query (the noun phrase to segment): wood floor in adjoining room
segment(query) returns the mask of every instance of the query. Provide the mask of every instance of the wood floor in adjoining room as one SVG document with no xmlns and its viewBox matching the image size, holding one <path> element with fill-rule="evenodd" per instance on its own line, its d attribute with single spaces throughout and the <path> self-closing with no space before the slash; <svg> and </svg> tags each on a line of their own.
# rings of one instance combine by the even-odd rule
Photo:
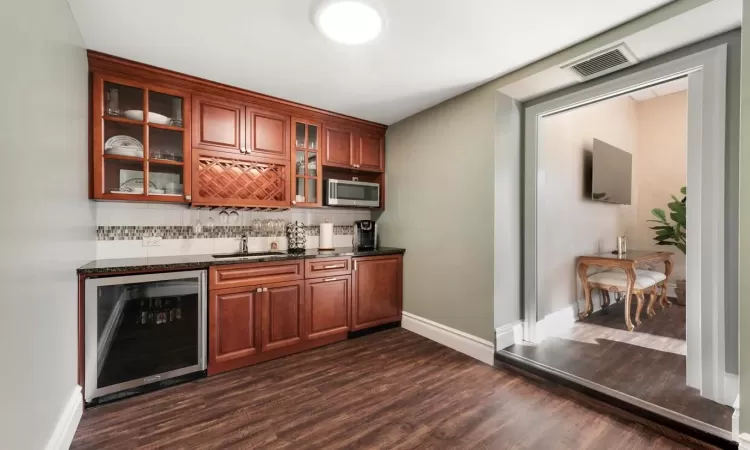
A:
<svg viewBox="0 0 750 450">
<path fill-rule="evenodd" d="M 516 344 L 503 350 L 610 388 L 704 422 L 730 432 L 733 409 L 700 396 L 699 390 L 686 386 L 686 345 L 685 308 L 677 305 L 661 310 L 657 307 L 655 316 L 650 318 L 643 314 L 642 323 L 631 333 L 625 327 L 623 302 L 612 304 L 606 311 L 598 311 L 582 321 L 576 322 L 571 329 L 559 335 L 547 338 L 539 344 Z"/>
<path fill-rule="evenodd" d="M 600 413 L 572 399 L 554 393 L 515 373 L 491 367 L 408 331 L 397 328 L 246 368 L 86 410 L 74 439 L 72 449 L 104 449 L 163 448 L 191 449 L 214 448 L 298 449 L 375 448 L 409 449 L 416 448 L 456 449 L 471 448 L 586 449 L 683 448 L 638 424 Z"/>
</svg>

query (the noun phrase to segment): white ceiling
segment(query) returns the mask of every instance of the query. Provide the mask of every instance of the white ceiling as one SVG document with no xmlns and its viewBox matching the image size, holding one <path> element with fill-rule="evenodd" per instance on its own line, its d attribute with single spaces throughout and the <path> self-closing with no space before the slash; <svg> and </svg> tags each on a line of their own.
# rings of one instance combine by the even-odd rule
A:
<svg viewBox="0 0 750 450">
<path fill-rule="evenodd" d="M 632 92 L 629 95 L 632 99 L 639 102 L 655 98 L 656 97 L 663 96 L 687 90 L 688 88 L 688 81 L 686 76 L 675 80 L 649 87 L 638 91 Z"/>
<path fill-rule="evenodd" d="M 560 69 L 570 63 L 620 43 L 625 43 L 639 61 L 643 61 L 679 48 L 736 28 L 741 27 L 743 0 L 713 0 L 709 2 L 663 21 L 621 39 L 610 42 L 602 42 L 601 46 L 583 54 L 577 55 L 570 61 L 561 61 L 516 82 L 503 86 L 499 90 L 503 93 L 521 101 L 525 101 L 581 82 L 581 78 L 569 69 Z"/>
<path fill-rule="evenodd" d="M 68 0 L 88 48 L 278 97 L 385 124 L 391 124 L 476 86 L 629 20 L 671 0 L 525 0 L 379 0 L 386 13 L 386 32 L 373 42 L 361 46 L 349 47 L 327 41 L 309 21 L 311 0 L 118 0 Z"/>
</svg>

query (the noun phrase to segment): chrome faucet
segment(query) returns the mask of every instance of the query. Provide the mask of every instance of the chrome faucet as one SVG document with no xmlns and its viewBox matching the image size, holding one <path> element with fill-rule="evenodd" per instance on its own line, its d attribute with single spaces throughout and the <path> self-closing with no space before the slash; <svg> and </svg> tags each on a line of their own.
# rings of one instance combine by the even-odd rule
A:
<svg viewBox="0 0 750 450">
<path fill-rule="evenodd" d="M 240 252 L 243 253 L 248 253 L 248 238 L 247 234 L 243 234 L 241 238 L 240 247 Z"/>
</svg>

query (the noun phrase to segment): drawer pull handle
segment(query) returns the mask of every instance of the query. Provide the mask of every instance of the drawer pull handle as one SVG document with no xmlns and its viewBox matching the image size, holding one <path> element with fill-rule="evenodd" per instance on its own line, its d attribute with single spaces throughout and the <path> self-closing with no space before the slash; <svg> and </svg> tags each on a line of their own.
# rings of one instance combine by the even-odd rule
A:
<svg viewBox="0 0 750 450">
<path fill-rule="evenodd" d="M 326 282 L 335 281 L 338 279 L 336 278 L 324 278 L 323 281 Z"/>
<path fill-rule="evenodd" d="M 340 264 L 336 265 L 328 265 L 323 267 L 323 269 L 331 269 L 344 268 L 344 266 L 343 264 Z"/>
</svg>

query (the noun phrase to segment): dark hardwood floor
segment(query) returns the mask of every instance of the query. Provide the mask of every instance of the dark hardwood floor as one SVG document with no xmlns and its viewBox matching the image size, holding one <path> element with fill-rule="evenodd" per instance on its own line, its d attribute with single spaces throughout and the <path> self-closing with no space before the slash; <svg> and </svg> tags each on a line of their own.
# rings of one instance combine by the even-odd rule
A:
<svg viewBox="0 0 750 450">
<path fill-rule="evenodd" d="M 644 311 L 642 324 L 631 333 L 625 329 L 623 317 L 623 302 L 611 304 L 606 313 L 599 311 L 586 319 L 575 323 L 571 330 L 563 334 L 548 338 L 539 344 L 520 344 L 509 347 L 504 350 L 555 368 L 726 430 L 731 432 L 731 419 L 733 409 L 700 396 L 699 391 L 686 385 L 685 308 L 675 305 L 664 310 L 657 309 L 656 317 L 648 318 Z"/>
<path fill-rule="evenodd" d="M 568 397 L 561 396 L 513 372 L 491 367 L 415 334 L 397 328 L 250 367 L 86 410 L 73 442 L 72 449 L 104 449 L 163 448 L 190 449 L 217 448 L 299 449 L 374 448 L 409 449 L 413 448 L 456 449 L 470 448 L 585 449 L 683 448 L 640 425 L 600 413 Z"/>
</svg>

